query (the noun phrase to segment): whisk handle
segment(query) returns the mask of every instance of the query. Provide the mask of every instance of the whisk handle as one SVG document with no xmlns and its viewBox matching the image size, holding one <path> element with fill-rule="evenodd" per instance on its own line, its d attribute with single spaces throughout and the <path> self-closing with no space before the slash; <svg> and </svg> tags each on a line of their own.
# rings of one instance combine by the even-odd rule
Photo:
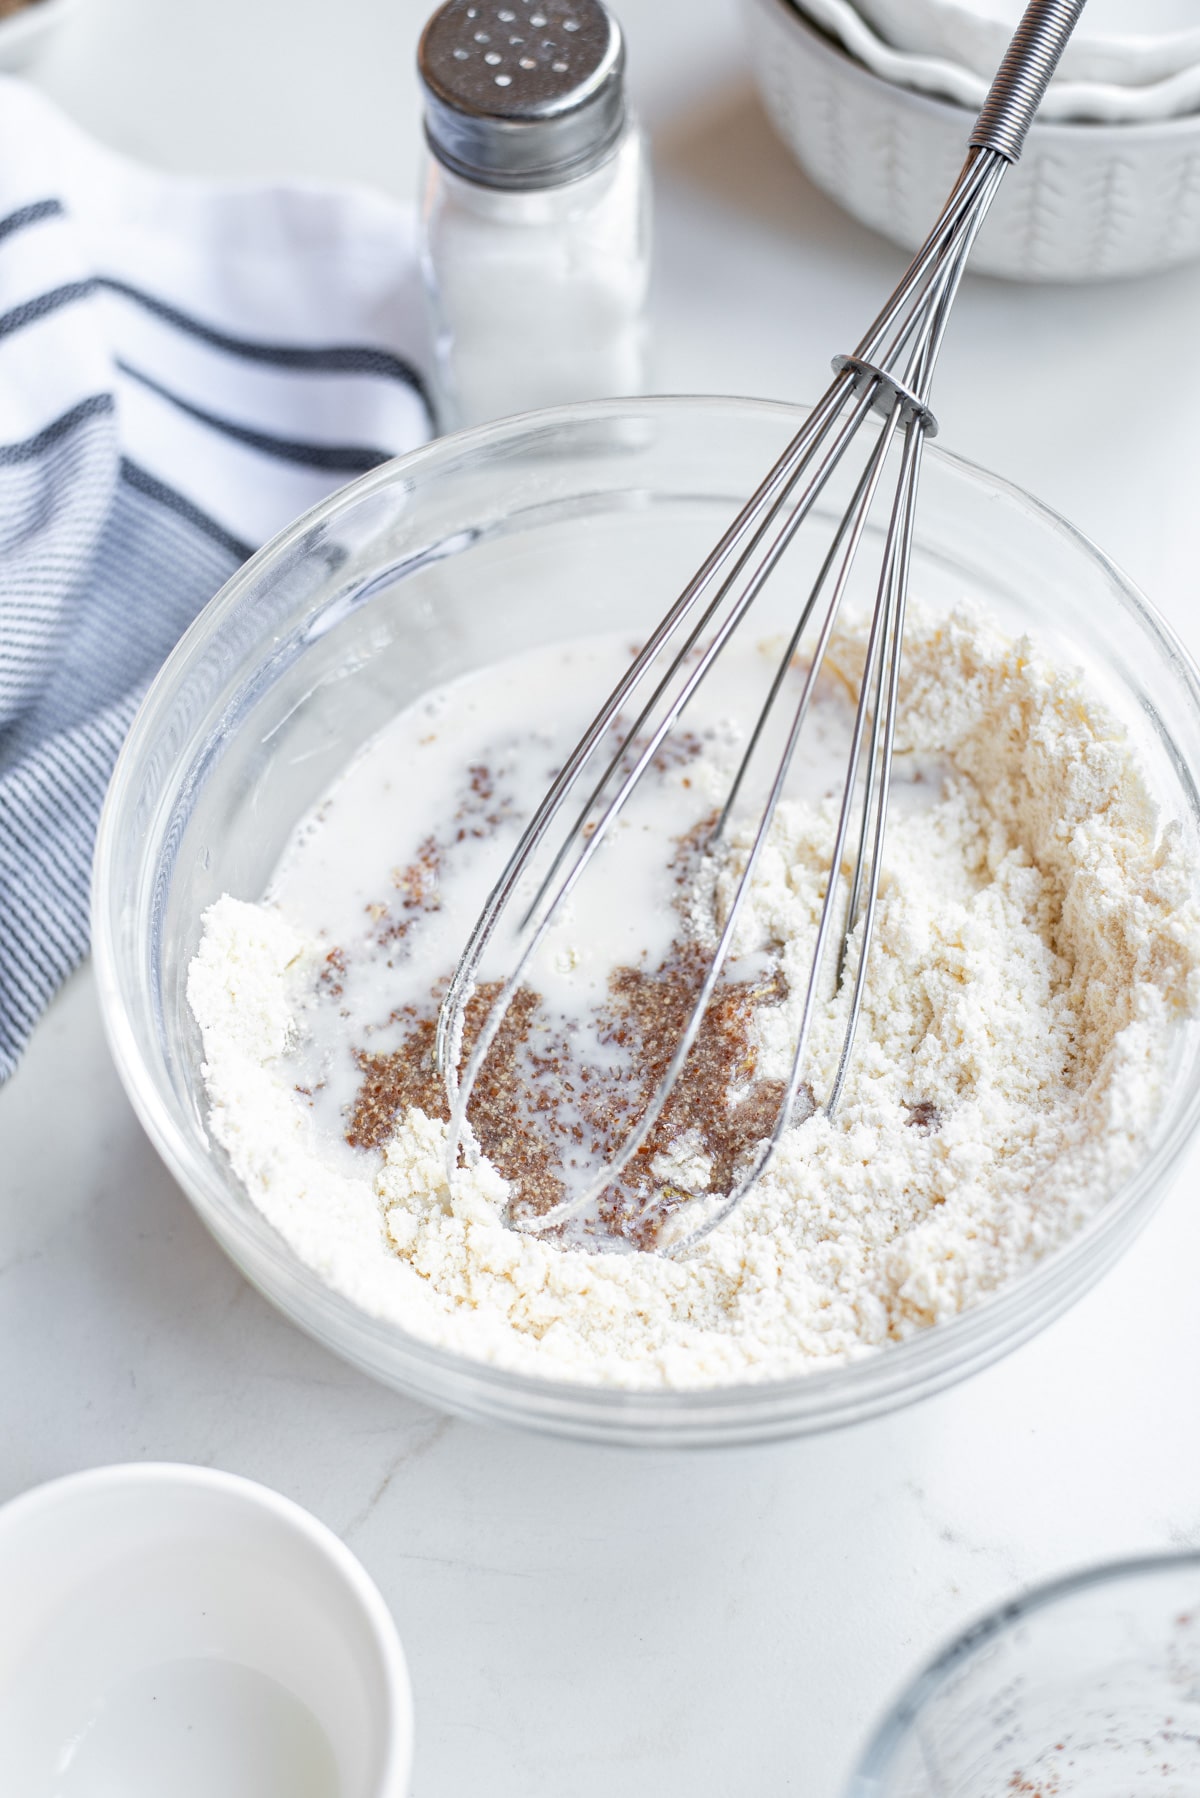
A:
<svg viewBox="0 0 1200 1798">
<path fill-rule="evenodd" d="M 992 84 L 969 141 L 973 148 L 992 149 L 1013 163 L 1019 159 L 1028 130 L 1086 0 L 1032 0 L 1026 10 Z"/>
</svg>

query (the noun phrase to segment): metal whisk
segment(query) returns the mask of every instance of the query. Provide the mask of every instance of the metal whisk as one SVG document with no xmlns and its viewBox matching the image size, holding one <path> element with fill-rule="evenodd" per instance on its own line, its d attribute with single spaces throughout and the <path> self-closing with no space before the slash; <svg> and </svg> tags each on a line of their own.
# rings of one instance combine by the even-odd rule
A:
<svg viewBox="0 0 1200 1798">
<path fill-rule="evenodd" d="M 567 760 L 528 826 L 476 923 L 440 1010 L 435 1055 L 449 1092 L 451 1167 L 469 1138 L 465 1116 L 478 1075 L 535 952 L 625 808 L 633 792 L 873 411 L 883 416 L 850 499 L 791 635 L 730 787 L 709 844 L 719 844 L 794 657 L 812 627 L 807 670 L 755 835 L 705 977 L 665 1073 L 636 1124 L 587 1187 L 525 1226 L 545 1229 L 597 1199 L 646 1144 L 684 1068 L 731 952 L 735 931 L 794 756 L 850 574 L 893 446 L 899 438 L 898 464 L 830 867 L 790 1074 L 771 1135 L 759 1144 L 727 1193 L 705 1203 L 701 1222 L 674 1237 L 671 1253 L 689 1247 L 728 1215 L 764 1170 L 788 1125 L 803 1083 L 810 1028 L 832 962 L 836 986 L 853 982 L 836 1074 L 823 1106 L 832 1115 L 843 1089 L 861 1009 L 878 889 L 896 724 L 902 640 L 922 448 L 938 428 L 928 402 L 935 365 L 969 252 L 1007 168 L 1020 155 L 1026 133 L 1085 0 L 1031 0 L 970 136 L 968 157 L 940 217 L 892 296 L 853 353 L 835 358 L 835 379 L 779 459 L 655 630 Z M 458 1076 L 466 1010 L 485 950 L 504 914 L 520 905 L 517 956 Z M 530 901 L 521 895 L 538 855 L 550 858 Z M 610 732 L 633 708 L 634 720 L 606 760 Z M 840 876 L 852 838 L 847 895 Z M 558 845 L 550 834 L 562 813 Z"/>
</svg>

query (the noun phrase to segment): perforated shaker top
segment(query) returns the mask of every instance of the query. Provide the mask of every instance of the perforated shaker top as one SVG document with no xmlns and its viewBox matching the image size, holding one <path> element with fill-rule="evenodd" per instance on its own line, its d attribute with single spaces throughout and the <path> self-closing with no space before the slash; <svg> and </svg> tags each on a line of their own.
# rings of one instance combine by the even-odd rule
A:
<svg viewBox="0 0 1200 1798">
<path fill-rule="evenodd" d="M 624 47 L 619 25 L 599 0 L 449 0 L 430 19 L 420 41 L 418 63 L 426 100 L 426 133 L 433 152 L 453 171 L 485 185 L 515 189 L 557 185 L 588 173 L 610 155 L 624 129 Z"/>
</svg>

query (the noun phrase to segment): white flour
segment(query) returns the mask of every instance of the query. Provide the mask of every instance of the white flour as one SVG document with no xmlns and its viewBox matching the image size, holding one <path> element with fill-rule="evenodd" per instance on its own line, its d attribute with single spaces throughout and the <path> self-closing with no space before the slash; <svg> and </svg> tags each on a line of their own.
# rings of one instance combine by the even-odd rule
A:
<svg viewBox="0 0 1200 1798">
<path fill-rule="evenodd" d="M 976 1302 L 1067 1239 L 1131 1171 L 1156 1113 L 1174 1031 L 1200 1008 L 1200 916 L 1191 895 L 1194 872 L 1173 826 L 1162 829 L 1124 732 L 1074 677 L 1045 665 L 1028 642 L 1009 644 L 967 613 L 939 622 L 914 611 L 906 634 L 898 767 L 931 771 L 923 804 L 901 803 L 889 827 L 876 935 L 854 1062 L 835 1121 L 817 1113 L 788 1134 L 772 1167 L 736 1213 L 685 1260 L 567 1247 L 504 1227 L 505 1181 L 485 1164 L 446 1187 L 443 1125 L 413 1108 L 379 1152 L 351 1151 L 296 1091 L 297 1041 L 310 1029 L 312 991 L 328 967 L 330 940 L 275 908 L 224 898 L 210 909 L 187 991 L 204 1038 L 211 1129 L 254 1201 L 305 1261 L 360 1306 L 442 1346 L 532 1374 L 625 1386 L 688 1386 L 790 1375 L 901 1339 Z M 831 831 L 831 799 L 782 805 L 742 930 L 743 948 L 776 945 L 793 994 L 802 993 Z M 786 1074 L 799 1000 L 794 996 L 755 1017 L 761 1075 Z M 843 1025 L 844 997 L 818 1013 L 808 1077 L 818 1095 L 830 1085 Z M 704 1155 L 682 1140 L 668 1169 L 703 1187 Z M 863 642 L 849 631 L 834 645 L 841 667 L 854 677 Z"/>
</svg>

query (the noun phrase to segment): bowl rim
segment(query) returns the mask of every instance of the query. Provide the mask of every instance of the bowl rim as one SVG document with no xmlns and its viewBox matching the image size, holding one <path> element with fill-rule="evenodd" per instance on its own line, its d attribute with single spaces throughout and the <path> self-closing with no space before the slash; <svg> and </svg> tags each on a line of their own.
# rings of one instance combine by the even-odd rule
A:
<svg viewBox="0 0 1200 1798">
<path fill-rule="evenodd" d="M 870 1735 L 850 1777 L 845 1798 L 876 1798 L 878 1780 L 927 1703 L 964 1662 L 972 1660 L 987 1644 L 1009 1633 L 1030 1616 L 1052 1609 L 1086 1591 L 1177 1570 L 1192 1569 L 1200 1574 L 1200 1549 L 1176 1549 L 1090 1564 L 1032 1585 L 983 1612 L 942 1645 L 902 1687 Z"/>
<path fill-rule="evenodd" d="M 962 126 L 964 158 L 968 155 L 967 138 L 977 110 L 883 77 L 849 51 L 802 10 L 803 0 L 745 0 L 745 4 L 782 18 L 811 42 L 815 52 L 845 66 L 848 77 L 867 87 L 881 90 L 928 114 Z M 1161 118 L 1116 120 L 1050 120 L 1035 118 L 1026 137 L 1024 156 L 1037 148 L 1077 147 L 1083 133 L 1090 144 L 1100 147 L 1127 146 L 1135 136 L 1140 142 L 1187 137 L 1200 133 L 1200 110 Z"/>
<path fill-rule="evenodd" d="M 523 1373 L 433 1344 L 359 1307 L 306 1264 L 239 1186 L 237 1195 L 253 1215 L 253 1229 L 233 1201 L 234 1183 L 223 1177 L 213 1156 L 197 1154 L 141 1049 L 133 1018 L 137 995 L 125 993 L 119 949 L 120 906 L 111 872 L 140 751 L 190 661 L 269 563 L 291 551 L 318 525 L 378 490 L 454 454 L 574 424 L 683 409 L 704 413 L 745 412 L 800 423 L 810 408 L 789 402 L 725 395 L 686 394 L 590 401 L 520 414 L 432 440 L 349 483 L 311 508 L 252 555 L 200 612 L 150 683 L 118 757 L 100 817 L 91 882 L 92 952 L 104 1028 L 121 1083 L 154 1148 L 201 1218 L 248 1279 L 292 1322 L 380 1379 L 374 1360 L 324 1333 L 309 1312 L 334 1312 L 351 1321 L 354 1333 L 454 1381 L 458 1397 L 409 1385 L 419 1397 L 465 1414 L 495 1416 L 494 1395 L 508 1394 L 504 1420 L 555 1433 L 654 1446 L 650 1426 L 670 1427 L 679 1445 L 708 1446 L 706 1431 L 723 1412 L 743 1421 L 723 1434 L 729 1443 L 836 1428 L 917 1400 L 956 1382 L 1041 1332 L 1105 1271 L 1165 1196 L 1170 1175 L 1200 1123 L 1200 1055 L 1190 1069 L 1190 1091 L 1152 1155 L 1072 1237 L 1028 1270 L 962 1313 L 862 1357 L 787 1377 L 692 1388 L 627 1388 Z M 934 443 L 924 453 L 1033 514 L 1101 567 L 1158 646 L 1200 718 L 1200 668 L 1175 633 L 1119 565 L 1078 528 L 1020 486 Z M 282 1306 L 234 1246 L 270 1239 L 272 1257 L 312 1302 L 306 1315 Z M 773 1407 L 784 1409 L 784 1421 L 746 1420 Z M 1084 1284 L 1073 1287 L 1068 1276 L 1074 1268 Z"/>
</svg>

